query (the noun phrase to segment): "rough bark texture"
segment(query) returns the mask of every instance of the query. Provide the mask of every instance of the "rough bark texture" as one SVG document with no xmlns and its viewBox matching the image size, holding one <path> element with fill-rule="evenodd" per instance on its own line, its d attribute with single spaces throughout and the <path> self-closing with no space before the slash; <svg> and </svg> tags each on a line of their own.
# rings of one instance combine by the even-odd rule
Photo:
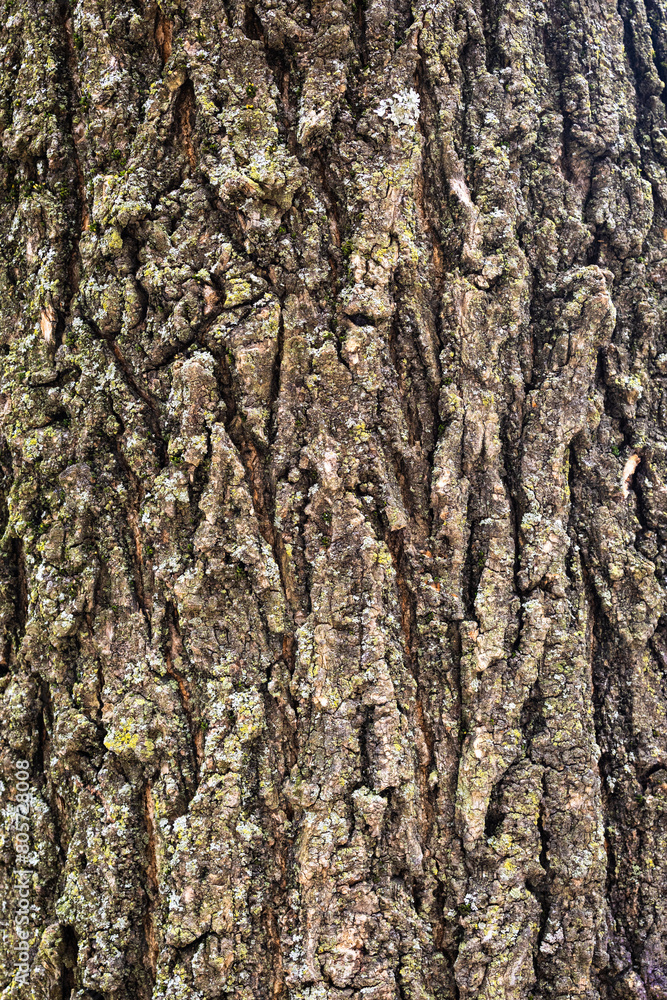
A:
<svg viewBox="0 0 667 1000">
<path fill-rule="evenodd" d="M 659 0 L 281 0 L 75 0 L 5 0 L 0 20 L 0 354 L 2 577 L 0 917 L 11 925 L 1 944 L 0 997 L 48 1000 L 465 1000 L 667 999 L 667 615 L 667 114 L 667 4 Z M 15 973 L 16 867 L 31 871 L 30 984 Z M 20 854 L 17 760 L 30 762 L 29 854 Z"/>
</svg>

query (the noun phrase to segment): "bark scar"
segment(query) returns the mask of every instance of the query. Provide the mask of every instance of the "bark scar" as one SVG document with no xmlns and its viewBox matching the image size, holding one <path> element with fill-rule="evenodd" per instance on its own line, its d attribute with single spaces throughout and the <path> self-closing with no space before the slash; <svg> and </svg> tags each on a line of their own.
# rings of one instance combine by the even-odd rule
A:
<svg viewBox="0 0 667 1000">
<path fill-rule="evenodd" d="M 628 497 L 630 493 L 632 484 L 633 477 L 638 466 L 641 462 L 641 458 L 638 454 L 634 453 L 627 460 L 623 469 L 621 480 L 622 486 L 623 496 Z"/>
</svg>

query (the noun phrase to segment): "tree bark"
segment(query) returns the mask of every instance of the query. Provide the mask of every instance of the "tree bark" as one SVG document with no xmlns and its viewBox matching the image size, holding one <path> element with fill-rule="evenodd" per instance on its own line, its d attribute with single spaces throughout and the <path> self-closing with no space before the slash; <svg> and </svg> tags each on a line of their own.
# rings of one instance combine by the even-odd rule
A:
<svg viewBox="0 0 667 1000">
<path fill-rule="evenodd" d="M 1 546 L 1 1000 L 519 1000 L 667 1000 L 667 895 L 667 298 L 667 5 L 658 0 L 351 0 L 75 0 L 6 0 L 0 26 L 0 397 Z"/>
</svg>

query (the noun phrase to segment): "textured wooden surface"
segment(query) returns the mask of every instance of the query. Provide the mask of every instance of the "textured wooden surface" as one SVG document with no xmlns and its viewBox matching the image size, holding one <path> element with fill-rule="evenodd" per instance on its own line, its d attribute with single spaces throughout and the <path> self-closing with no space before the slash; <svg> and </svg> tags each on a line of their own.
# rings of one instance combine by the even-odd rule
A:
<svg viewBox="0 0 667 1000">
<path fill-rule="evenodd" d="M 19 1000 L 666 1000 L 667 620 L 663 619 L 667 557 L 667 117 L 667 8 L 664 0 L 485 0 L 318 2 L 287 0 L 176 2 L 5 0 L 0 17 L 0 544 L 2 838 L 0 842 L 0 999 Z M 30 871 L 30 978 L 22 985 L 15 967 L 19 869 Z M 16 762 L 28 761 L 32 798 L 22 800 Z"/>
</svg>

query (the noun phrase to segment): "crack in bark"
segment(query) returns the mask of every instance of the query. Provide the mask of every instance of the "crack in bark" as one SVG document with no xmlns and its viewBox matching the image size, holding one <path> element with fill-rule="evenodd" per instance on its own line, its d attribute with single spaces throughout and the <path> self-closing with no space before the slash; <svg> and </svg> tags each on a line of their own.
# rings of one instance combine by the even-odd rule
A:
<svg viewBox="0 0 667 1000">
<path fill-rule="evenodd" d="M 181 86 L 177 92 L 174 101 L 173 110 L 176 138 L 192 169 L 196 168 L 198 160 L 197 152 L 194 144 L 195 128 L 196 104 L 194 86 L 191 80 L 187 79 Z"/>
<path fill-rule="evenodd" d="M 176 669 L 174 660 L 182 655 L 184 649 L 178 625 L 177 611 L 172 603 L 168 602 L 165 609 L 168 634 L 165 650 L 165 657 L 166 671 L 177 683 L 182 707 L 190 735 L 193 761 L 195 772 L 195 783 L 189 801 L 193 798 L 199 785 L 200 769 L 203 762 L 203 735 L 201 727 L 197 725 L 193 715 L 190 690 L 183 675 Z"/>
<path fill-rule="evenodd" d="M 63 305 L 57 312 L 57 319 L 54 330 L 54 353 L 61 344 L 65 330 L 72 320 L 74 305 L 79 287 L 82 264 L 80 250 L 81 235 L 90 225 L 85 193 L 85 180 L 73 128 L 75 102 L 79 94 L 77 62 L 73 36 L 72 20 L 67 2 L 60 4 L 61 28 L 64 39 L 64 67 L 68 82 L 67 95 L 67 108 L 65 114 L 65 131 L 71 144 L 72 162 L 76 192 L 74 218 L 70 233 L 71 249 L 68 262 L 67 285 L 63 298 Z"/>
<path fill-rule="evenodd" d="M 149 995 L 151 994 L 156 980 L 158 953 L 159 949 L 155 923 L 155 909 L 158 903 L 160 890 L 159 885 L 156 848 L 157 836 L 155 821 L 154 805 L 151 792 L 151 785 L 149 781 L 144 787 L 144 822 L 147 840 L 146 851 L 147 860 L 145 893 L 146 903 L 144 910 L 144 931 L 145 947 L 144 964 L 149 975 L 151 984 Z"/>
<path fill-rule="evenodd" d="M 148 409 L 148 425 L 155 439 L 157 456 L 162 468 L 166 466 L 168 460 L 166 443 L 163 437 L 160 425 L 160 409 L 151 394 L 138 383 L 130 366 L 112 337 L 108 335 L 103 334 L 99 327 L 88 315 L 85 320 L 98 339 L 107 344 L 123 377 L 126 384 L 133 394 L 143 401 Z"/>
<path fill-rule="evenodd" d="M 271 990 L 271 996 L 276 1000 L 288 996 L 288 990 L 285 978 L 281 944 L 274 910 L 269 906 L 264 910 L 265 916 L 267 933 L 271 956 L 271 973 L 272 977 Z"/>
<path fill-rule="evenodd" d="M 276 528 L 274 522 L 275 498 L 275 486 L 271 480 L 271 474 L 266 462 L 266 450 L 255 442 L 244 426 L 233 389 L 233 381 L 226 357 L 221 353 L 216 357 L 222 377 L 218 376 L 218 383 L 221 396 L 226 406 L 225 427 L 243 465 L 261 535 L 270 547 L 279 572 L 283 592 L 287 606 L 293 612 L 298 610 L 298 597 L 290 581 L 292 576 L 289 559 L 281 533 Z"/>
<path fill-rule="evenodd" d="M 139 519 L 140 506 L 144 495 L 144 491 L 140 480 L 126 459 L 121 449 L 116 443 L 115 454 L 118 462 L 129 484 L 129 502 L 126 514 L 132 542 L 128 545 L 137 601 L 145 622 L 149 641 L 152 642 L 152 612 L 153 604 L 151 594 L 146 592 L 144 581 L 143 547 Z M 114 414 L 119 421 L 122 428 L 122 421 L 118 415 Z"/>
<path fill-rule="evenodd" d="M 27 582 L 24 547 L 22 539 L 14 537 L 10 543 L 10 557 L 14 567 L 16 584 L 15 589 L 15 616 L 17 653 L 26 628 L 29 612 L 29 598 Z"/>
<path fill-rule="evenodd" d="M 433 832 L 436 815 L 436 798 L 429 782 L 430 767 L 434 759 L 434 736 L 423 707 L 423 693 L 420 678 L 419 662 L 414 647 L 417 631 L 416 603 L 410 586 L 405 577 L 404 529 L 386 533 L 385 541 L 392 557 L 401 613 L 401 627 L 405 664 L 415 683 L 416 689 L 415 704 L 416 714 L 415 719 L 421 738 L 417 745 L 418 776 L 421 800 L 424 811 L 424 824 L 422 830 L 423 844 L 427 845 Z"/>
<path fill-rule="evenodd" d="M 541 917 L 536 944 L 536 955 L 540 956 L 540 948 L 545 935 L 551 906 L 551 895 L 550 888 L 552 879 L 548 855 L 548 851 L 550 836 L 545 829 L 543 811 L 541 803 L 538 818 L 538 828 L 540 839 L 540 864 L 545 874 L 546 883 L 544 889 L 540 890 L 526 883 L 526 886 L 539 903 L 541 910 Z M 545 794 L 544 773 L 542 779 L 543 795 Z M 536 976 L 539 983 L 540 976 Z"/>
<path fill-rule="evenodd" d="M 171 22 L 158 3 L 156 13 L 154 27 L 154 39 L 163 67 L 171 55 L 172 49 L 172 26 Z"/>
<path fill-rule="evenodd" d="M 78 942 L 75 930 L 70 924 L 64 924 L 60 929 L 62 945 L 61 952 L 61 980 L 62 1000 L 71 1000 L 76 988 L 76 978 L 75 974 L 78 960 Z"/>
</svg>

